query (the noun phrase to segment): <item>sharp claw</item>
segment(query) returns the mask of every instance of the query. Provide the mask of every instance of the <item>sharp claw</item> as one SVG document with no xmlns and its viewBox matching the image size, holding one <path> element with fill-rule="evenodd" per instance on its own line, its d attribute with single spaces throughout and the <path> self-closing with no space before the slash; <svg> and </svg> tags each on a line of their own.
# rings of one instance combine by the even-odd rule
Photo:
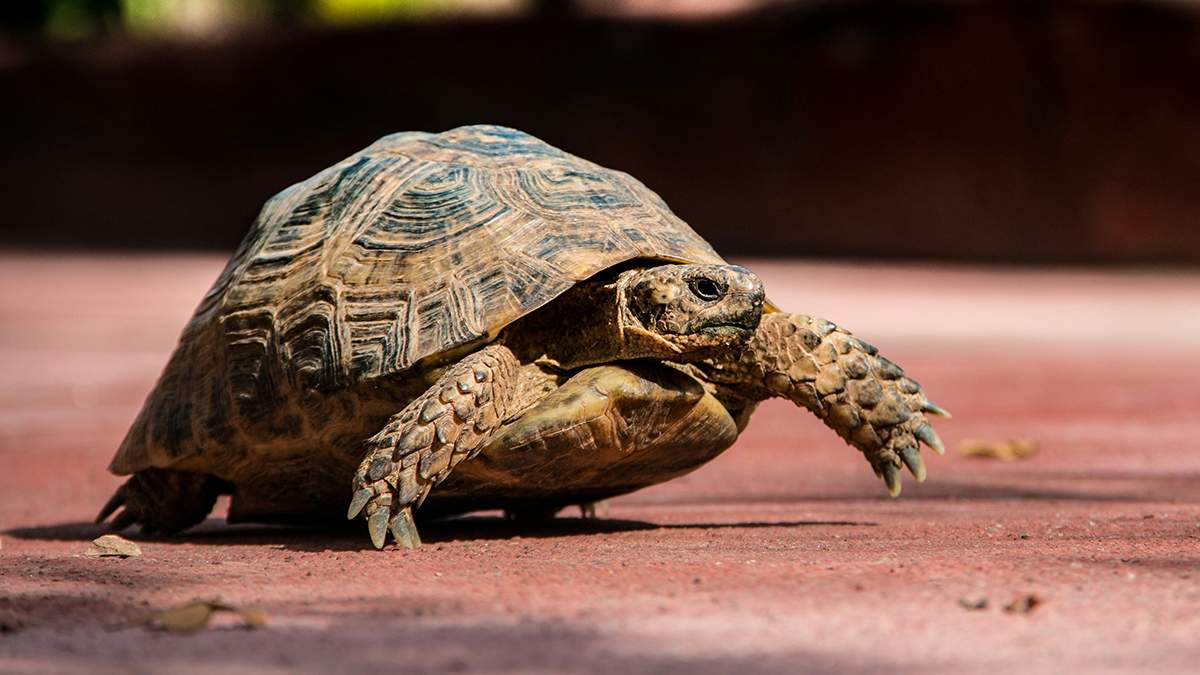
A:
<svg viewBox="0 0 1200 675">
<path fill-rule="evenodd" d="M 122 531 L 128 527 L 136 523 L 137 519 L 136 515 L 127 508 L 118 514 L 108 526 L 105 530 L 106 534 L 116 534 Z"/>
<path fill-rule="evenodd" d="M 901 477 L 899 468 L 889 461 L 885 461 L 880 468 L 889 493 L 891 497 L 898 497 L 901 492 Z"/>
<path fill-rule="evenodd" d="M 388 513 L 388 509 L 384 508 L 378 508 L 368 519 L 368 527 L 371 539 L 374 545 L 378 549 L 382 549 L 385 543 L 389 522 Z"/>
<path fill-rule="evenodd" d="M 406 507 L 401 509 L 397 515 L 391 520 L 390 530 L 398 545 L 405 548 L 419 548 L 421 545 L 421 540 L 411 514 L 411 509 Z"/>
<path fill-rule="evenodd" d="M 936 416 L 947 418 L 952 418 L 952 414 L 947 411 L 926 398 L 923 402 L 922 406 L 922 410 Z"/>
<path fill-rule="evenodd" d="M 366 487 L 355 492 L 351 501 L 347 515 L 347 519 L 354 519 L 361 511 L 370 499 L 375 493 L 372 488 Z"/>
<path fill-rule="evenodd" d="M 94 522 L 98 524 L 104 522 L 118 508 L 125 505 L 126 501 L 122 490 L 118 489 L 108 501 L 97 516 Z"/>
<path fill-rule="evenodd" d="M 926 476 L 926 468 L 922 458 L 918 449 L 914 448 L 905 448 L 900 451 L 900 455 L 903 461 L 908 468 L 915 479 L 919 483 L 924 483 Z"/>
<path fill-rule="evenodd" d="M 945 448 L 943 443 L 931 426 L 927 423 L 923 422 L 914 427 L 913 433 L 919 440 L 923 442 L 938 454 L 945 455 Z"/>
</svg>

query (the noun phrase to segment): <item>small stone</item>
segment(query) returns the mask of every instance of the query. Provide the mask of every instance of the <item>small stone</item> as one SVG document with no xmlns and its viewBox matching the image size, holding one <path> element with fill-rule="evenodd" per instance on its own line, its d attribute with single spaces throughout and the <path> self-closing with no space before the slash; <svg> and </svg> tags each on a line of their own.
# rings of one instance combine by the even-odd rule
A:
<svg viewBox="0 0 1200 675">
<path fill-rule="evenodd" d="M 96 557 L 116 557 L 125 558 L 141 556 L 143 552 L 135 543 L 116 535 L 108 534 L 94 540 L 89 548 L 85 551 L 84 555 Z"/>
</svg>

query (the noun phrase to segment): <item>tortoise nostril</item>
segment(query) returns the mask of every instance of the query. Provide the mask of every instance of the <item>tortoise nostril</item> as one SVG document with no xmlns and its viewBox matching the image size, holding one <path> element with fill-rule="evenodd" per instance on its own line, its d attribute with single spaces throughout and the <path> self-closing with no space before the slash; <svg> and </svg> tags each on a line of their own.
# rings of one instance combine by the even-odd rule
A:
<svg viewBox="0 0 1200 675">
<path fill-rule="evenodd" d="M 700 298 L 707 301 L 714 301 L 720 299 L 722 295 L 721 287 L 717 283 L 710 279 L 704 278 L 700 278 L 692 281 L 690 285 L 692 292 Z"/>
</svg>

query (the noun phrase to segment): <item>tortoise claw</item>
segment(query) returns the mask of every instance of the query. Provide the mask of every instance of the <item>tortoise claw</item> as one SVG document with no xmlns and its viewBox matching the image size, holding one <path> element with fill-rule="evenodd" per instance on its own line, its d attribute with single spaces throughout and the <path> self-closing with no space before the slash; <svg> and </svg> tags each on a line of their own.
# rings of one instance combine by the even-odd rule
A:
<svg viewBox="0 0 1200 675">
<path fill-rule="evenodd" d="M 420 548 L 421 540 L 413 519 L 410 507 L 404 507 L 391 519 L 390 530 L 398 545 L 404 548 Z"/>
<path fill-rule="evenodd" d="M 118 489 L 101 510 L 94 521 L 97 524 L 102 523 L 119 508 L 126 504 L 126 498 L 123 489 Z"/>
<path fill-rule="evenodd" d="M 130 509 L 126 508 L 116 515 L 112 522 L 106 527 L 105 534 L 117 534 L 134 524 L 138 521 L 138 515 Z"/>
<path fill-rule="evenodd" d="M 938 454 L 945 455 L 945 448 L 943 443 L 932 427 L 927 422 L 922 422 L 913 429 L 913 434 Z"/>
<path fill-rule="evenodd" d="M 377 549 L 382 549 L 386 541 L 386 535 L 388 530 L 389 520 L 389 515 L 387 507 L 381 507 L 374 512 L 368 519 L 368 528 L 372 542 Z"/>
<path fill-rule="evenodd" d="M 348 510 L 347 519 L 353 519 L 359 514 L 369 501 L 375 494 L 374 490 L 370 488 L 365 487 L 355 492 Z"/>
<path fill-rule="evenodd" d="M 889 461 L 884 461 L 880 468 L 890 496 L 894 498 L 900 495 L 902 486 L 900 472 L 898 467 Z"/>
<path fill-rule="evenodd" d="M 925 398 L 922 403 L 922 409 L 923 411 L 936 416 L 946 418 L 952 418 L 952 414 L 934 403 L 927 398 Z"/>
<path fill-rule="evenodd" d="M 908 468 L 918 483 L 924 483 L 926 476 L 926 468 L 922 458 L 918 449 L 914 448 L 905 448 L 900 451 L 900 456 L 904 463 Z"/>
</svg>

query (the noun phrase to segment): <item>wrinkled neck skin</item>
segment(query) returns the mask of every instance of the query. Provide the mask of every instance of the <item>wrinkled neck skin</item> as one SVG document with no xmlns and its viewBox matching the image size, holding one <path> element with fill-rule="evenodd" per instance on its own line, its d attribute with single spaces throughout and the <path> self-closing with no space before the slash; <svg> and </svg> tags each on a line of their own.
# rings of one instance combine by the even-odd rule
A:
<svg viewBox="0 0 1200 675">
<path fill-rule="evenodd" d="M 858 372 L 872 370 L 865 359 L 875 358 L 876 349 L 824 319 L 781 312 L 765 314 L 758 328 L 742 350 L 723 354 L 692 365 L 691 372 L 712 386 L 713 394 L 736 410 L 774 398 L 785 398 L 819 415 L 824 407 L 821 395 L 844 391 L 846 376 L 842 369 Z"/>
</svg>

